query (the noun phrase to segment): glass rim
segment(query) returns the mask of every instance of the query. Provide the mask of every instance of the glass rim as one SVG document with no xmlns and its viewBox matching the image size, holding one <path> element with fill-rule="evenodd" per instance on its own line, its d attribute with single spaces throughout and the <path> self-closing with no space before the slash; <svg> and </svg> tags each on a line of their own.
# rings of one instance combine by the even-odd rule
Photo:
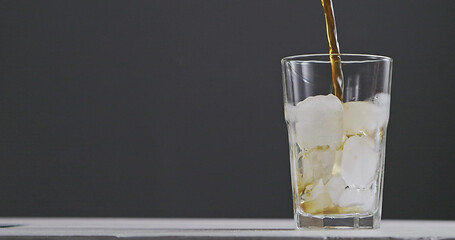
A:
<svg viewBox="0 0 455 240">
<path fill-rule="evenodd" d="M 330 63 L 330 61 L 325 62 L 327 61 L 321 62 L 323 61 L 319 61 L 315 58 L 321 57 L 338 56 L 343 57 L 350 57 L 359 58 L 358 60 L 354 60 L 354 62 L 363 62 L 380 61 L 388 61 L 392 63 L 393 59 L 390 57 L 381 55 L 369 54 L 353 54 L 349 53 L 331 54 L 325 53 L 327 54 L 305 54 L 288 56 L 281 59 L 282 63 L 294 61 L 295 62 L 303 62 L 303 63 L 307 62 L 311 62 Z M 348 62 L 353 62 L 353 61 L 348 60 Z"/>
</svg>

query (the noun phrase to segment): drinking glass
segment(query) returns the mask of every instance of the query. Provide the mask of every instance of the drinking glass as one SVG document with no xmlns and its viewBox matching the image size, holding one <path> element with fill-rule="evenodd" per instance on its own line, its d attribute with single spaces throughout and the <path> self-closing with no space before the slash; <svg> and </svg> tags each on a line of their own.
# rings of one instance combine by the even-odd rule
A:
<svg viewBox="0 0 455 240">
<path fill-rule="evenodd" d="M 294 213 L 297 228 L 379 228 L 381 216 L 383 182 L 387 125 L 389 120 L 392 61 L 390 57 L 362 54 L 314 54 L 286 57 L 282 59 L 285 118 L 288 128 Z M 334 86 L 332 80 L 331 57 L 341 58 L 341 66 L 343 77 L 343 94 L 342 101 L 334 95 Z"/>
</svg>

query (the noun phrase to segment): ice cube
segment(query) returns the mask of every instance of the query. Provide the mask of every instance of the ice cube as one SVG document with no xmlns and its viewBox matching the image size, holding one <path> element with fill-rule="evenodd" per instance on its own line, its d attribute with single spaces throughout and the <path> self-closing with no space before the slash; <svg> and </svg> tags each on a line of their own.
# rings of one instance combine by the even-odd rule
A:
<svg viewBox="0 0 455 240">
<path fill-rule="evenodd" d="M 371 136 L 376 131 L 387 126 L 389 115 L 389 111 L 390 99 L 389 95 L 384 93 L 380 93 L 373 98 L 373 102 L 367 101 L 359 101 L 347 102 L 343 104 L 344 112 L 344 126 L 345 134 L 350 135 L 355 135 L 361 133 L 365 133 Z"/>
<path fill-rule="evenodd" d="M 374 140 L 367 136 L 352 136 L 346 140 L 344 145 L 340 167 L 340 171 L 341 175 L 345 181 L 350 187 L 354 186 L 359 187 L 363 187 L 369 185 L 375 179 L 378 166 L 379 158 L 379 153 L 375 151 L 375 147 Z"/>
<path fill-rule="evenodd" d="M 362 197 L 362 207 L 364 211 L 373 211 L 376 205 L 377 196 L 376 192 L 376 188 L 372 188 L 374 189 L 369 189 L 366 191 L 364 193 Z"/>
<path fill-rule="evenodd" d="M 326 185 L 326 190 L 329 194 L 333 202 L 333 203 L 338 205 L 339 199 L 341 195 L 347 186 L 345 182 L 342 178 L 341 176 L 337 175 L 332 177 L 331 177 L 327 184 Z"/>
<path fill-rule="evenodd" d="M 313 176 L 316 182 L 319 178 L 323 180 L 324 184 L 328 182 L 328 181 L 332 175 L 333 164 L 334 164 L 336 156 L 336 150 L 335 150 L 331 148 L 328 148 L 324 149 L 311 149 L 306 160 L 310 162 L 312 167 L 313 175 Z"/>
<path fill-rule="evenodd" d="M 329 194 L 325 192 L 321 194 L 315 199 L 310 201 L 306 201 L 301 205 L 303 209 L 304 212 L 312 214 L 320 214 L 324 212 L 326 210 L 333 208 L 334 206 Z"/>
<path fill-rule="evenodd" d="M 373 98 L 373 103 L 378 106 L 386 108 L 389 108 L 390 104 L 390 95 L 386 93 L 377 93 Z"/>
<path fill-rule="evenodd" d="M 321 179 L 314 185 L 312 185 L 308 186 L 308 193 L 306 193 L 305 200 L 310 201 L 315 200 L 318 196 L 326 191 L 325 187 L 322 181 L 322 179 Z"/>
<path fill-rule="evenodd" d="M 343 135 L 343 107 L 339 99 L 333 95 L 330 94 L 325 96 L 321 95 L 306 98 L 304 101 L 300 102 L 294 108 L 287 107 L 287 118 L 291 121 L 295 121 L 296 137 L 297 143 L 303 148 L 309 149 L 320 146 L 328 146 L 331 148 L 335 149 L 341 146 Z"/>
<path fill-rule="evenodd" d="M 357 206 L 363 205 L 363 191 L 359 189 L 349 188 L 343 190 L 337 203 L 340 207 L 344 207 Z"/>
<path fill-rule="evenodd" d="M 311 162 L 309 158 L 303 158 L 302 163 L 302 175 L 300 179 L 299 178 L 300 183 L 299 184 L 299 188 L 304 189 L 305 187 L 306 186 L 314 182 L 314 167 L 312 161 Z"/>
<path fill-rule="evenodd" d="M 303 210 L 308 213 L 315 214 L 321 213 L 322 212 L 326 209 L 328 209 L 334 207 L 333 203 L 330 196 L 326 191 L 327 189 L 322 180 L 323 179 L 319 179 L 319 181 L 315 184 L 309 185 L 306 191 L 305 192 L 305 200 L 302 204 Z"/>
<path fill-rule="evenodd" d="M 376 195 L 376 191 L 372 189 L 349 188 L 346 188 L 342 193 L 337 204 L 341 207 L 359 207 L 364 211 L 370 211 L 374 209 L 377 197 Z"/>
</svg>

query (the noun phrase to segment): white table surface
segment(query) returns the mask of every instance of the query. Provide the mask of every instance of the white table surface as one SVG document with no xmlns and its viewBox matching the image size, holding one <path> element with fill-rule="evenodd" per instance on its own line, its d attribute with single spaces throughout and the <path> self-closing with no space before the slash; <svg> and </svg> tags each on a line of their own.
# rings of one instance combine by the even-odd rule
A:
<svg viewBox="0 0 455 240">
<path fill-rule="evenodd" d="M 228 239 L 236 238 L 249 239 L 331 239 L 333 238 L 344 239 L 360 238 L 370 239 L 455 239 L 455 221 L 385 220 L 381 221 L 381 228 L 376 230 L 295 230 L 293 219 L 180 219 L 102 218 L 0 218 L 0 225 L 19 225 L 17 226 L 0 228 L 0 239 L 18 240 L 23 239 L 29 240 L 44 239 L 80 240 L 141 239 Z"/>
</svg>

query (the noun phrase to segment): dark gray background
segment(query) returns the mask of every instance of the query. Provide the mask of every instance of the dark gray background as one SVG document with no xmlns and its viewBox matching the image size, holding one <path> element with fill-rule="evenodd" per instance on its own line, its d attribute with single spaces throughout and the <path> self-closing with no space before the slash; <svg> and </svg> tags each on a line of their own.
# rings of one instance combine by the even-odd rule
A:
<svg viewBox="0 0 455 240">
<path fill-rule="evenodd" d="M 177 0 L 107 1 L 0 1 L 0 164 L 0 216 L 111 216 L 144 217 L 292 217 L 287 135 L 283 114 L 280 60 L 284 56 L 307 53 L 324 53 L 328 51 L 322 7 L 319 0 Z M 364 1 L 336 0 L 334 4 L 342 52 L 389 55 L 394 58 L 391 116 L 388 133 L 383 214 L 384 218 L 419 219 L 455 219 L 453 204 L 455 159 L 454 119 L 455 89 L 454 53 L 455 1 L 387 0 Z"/>
</svg>

